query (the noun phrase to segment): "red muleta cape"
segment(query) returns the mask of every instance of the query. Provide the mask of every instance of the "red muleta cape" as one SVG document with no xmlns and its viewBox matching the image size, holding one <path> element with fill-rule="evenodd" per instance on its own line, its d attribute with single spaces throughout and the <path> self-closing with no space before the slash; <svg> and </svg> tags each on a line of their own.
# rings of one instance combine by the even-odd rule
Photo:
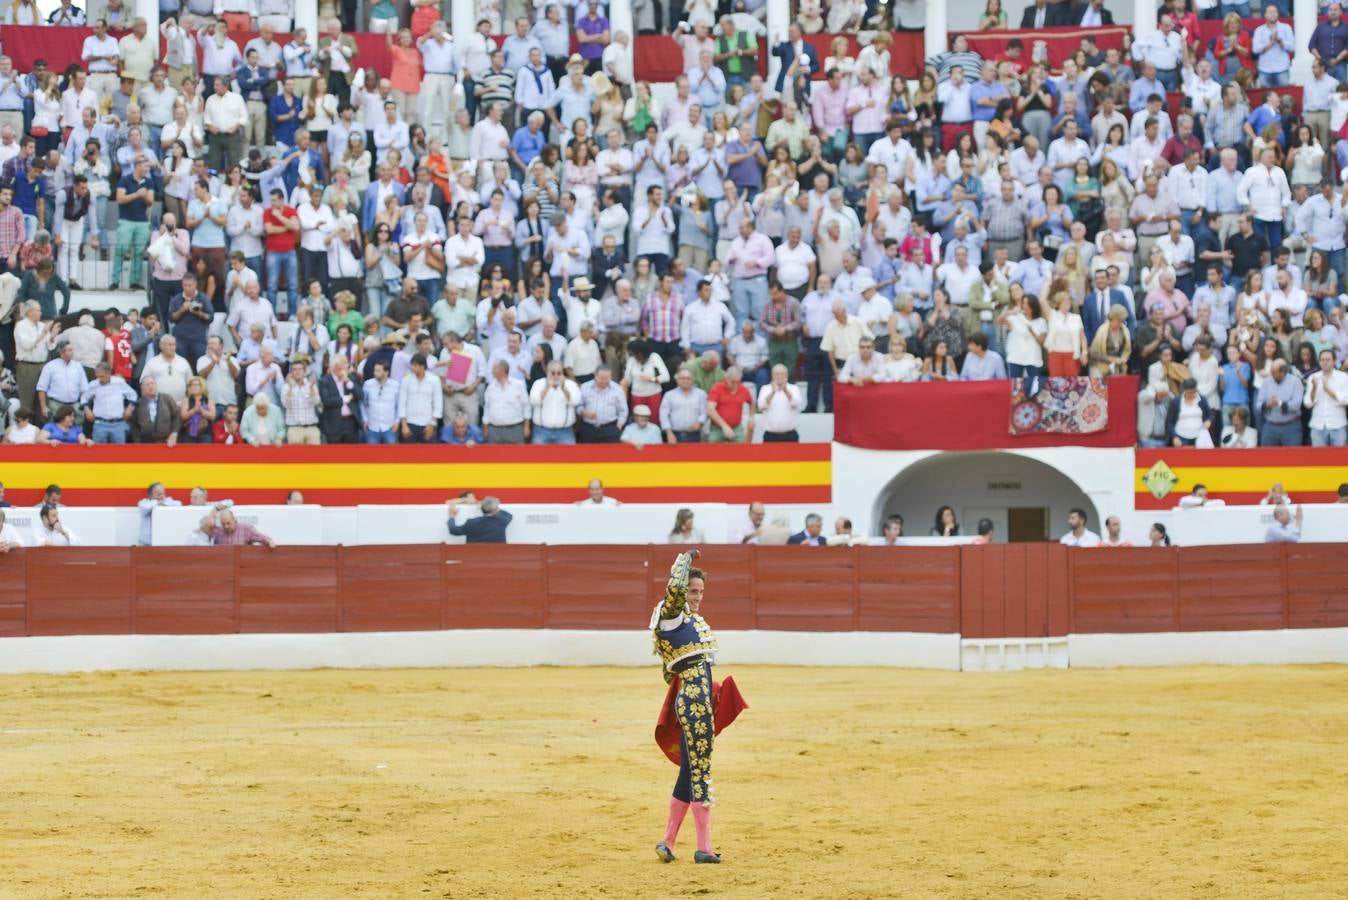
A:
<svg viewBox="0 0 1348 900">
<path fill-rule="evenodd" d="M 656 743 L 667 758 L 676 765 L 681 765 L 680 744 L 681 730 L 674 708 L 674 701 L 679 685 L 678 676 L 674 676 L 669 685 L 654 733 Z M 736 719 L 748 706 L 739 692 L 732 676 L 728 676 L 722 681 L 713 681 L 714 735 L 718 735 Z"/>
</svg>

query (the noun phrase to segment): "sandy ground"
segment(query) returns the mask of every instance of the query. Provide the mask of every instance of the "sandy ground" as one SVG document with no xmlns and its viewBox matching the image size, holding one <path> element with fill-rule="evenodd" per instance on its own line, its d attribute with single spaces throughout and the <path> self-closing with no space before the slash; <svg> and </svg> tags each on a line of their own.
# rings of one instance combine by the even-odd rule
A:
<svg viewBox="0 0 1348 900">
<path fill-rule="evenodd" d="M 681 895 L 851 897 L 1343 897 L 1348 880 L 1348 667 L 1086 671 L 978 675 L 891 670 L 741 667 L 734 671 L 751 708 L 716 744 L 714 834 L 725 865 L 694 866 L 691 816 L 671 866 L 654 857 L 675 772 L 650 740 L 663 685 L 655 668 L 89 675 L 0 679 L 0 897 L 672 897 Z"/>
</svg>

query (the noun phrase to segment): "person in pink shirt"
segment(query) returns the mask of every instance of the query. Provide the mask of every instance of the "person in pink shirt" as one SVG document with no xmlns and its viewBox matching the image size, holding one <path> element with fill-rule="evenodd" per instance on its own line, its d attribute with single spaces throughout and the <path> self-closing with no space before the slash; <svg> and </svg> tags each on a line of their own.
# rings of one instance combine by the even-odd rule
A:
<svg viewBox="0 0 1348 900">
<path fill-rule="evenodd" d="M 404 27 L 398 34 L 396 45 L 390 32 L 386 37 L 388 49 L 392 62 L 390 78 L 393 98 L 398 105 L 404 119 L 408 121 L 415 121 L 418 98 L 423 75 L 423 64 L 421 51 L 414 45 L 412 31 Z"/>
<path fill-rule="evenodd" d="M 887 82 L 877 79 L 871 69 L 862 69 L 859 73 L 859 83 L 848 92 L 845 111 L 852 117 L 852 136 L 863 152 L 868 152 L 871 145 L 884 134 L 889 102 L 889 86 Z"/>
<path fill-rule="evenodd" d="M 752 219 L 745 217 L 740 221 L 740 235 L 731 243 L 726 260 L 732 267 L 732 293 L 731 302 L 737 328 L 747 317 L 757 321 L 761 311 L 768 301 L 767 271 L 775 263 L 775 250 L 771 241 L 766 235 L 756 231 Z"/>
<path fill-rule="evenodd" d="M 809 104 L 812 123 L 816 131 L 825 142 L 826 151 L 835 160 L 841 157 L 848 141 L 849 127 L 847 107 L 849 88 L 844 80 L 841 68 L 835 67 L 829 70 L 825 84 L 815 86 L 812 91 Z"/>
<path fill-rule="evenodd" d="M 1157 306 L 1162 309 L 1163 318 L 1170 323 L 1177 333 L 1182 333 L 1188 325 L 1187 315 L 1190 305 L 1189 300 L 1184 293 L 1176 288 L 1176 278 L 1172 271 L 1164 271 L 1160 277 L 1160 283 L 1158 287 L 1146 295 L 1144 306 L 1148 311 Z"/>
</svg>

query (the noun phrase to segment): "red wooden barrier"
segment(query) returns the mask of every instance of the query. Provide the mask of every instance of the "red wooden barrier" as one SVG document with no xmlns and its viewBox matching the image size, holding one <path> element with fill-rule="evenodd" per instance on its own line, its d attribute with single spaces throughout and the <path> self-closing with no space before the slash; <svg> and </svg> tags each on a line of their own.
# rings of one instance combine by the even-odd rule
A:
<svg viewBox="0 0 1348 900">
<path fill-rule="evenodd" d="M 664 586 L 675 547 L 667 546 L 419 545 L 396 547 L 84 548 L 23 550 L 0 555 L 0 636 L 91 634 L 204 634 L 246 632 L 350 632 L 476 628 L 643 629 Z M 711 619 L 721 629 L 959 633 L 969 638 L 1062 636 L 1071 633 L 1198 631 L 1348 626 L 1348 561 L 1339 545 L 1251 545 L 1162 549 L 1068 550 L 1055 543 L 941 548 L 813 548 L 710 545 L 699 562 L 708 569 Z"/>
</svg>

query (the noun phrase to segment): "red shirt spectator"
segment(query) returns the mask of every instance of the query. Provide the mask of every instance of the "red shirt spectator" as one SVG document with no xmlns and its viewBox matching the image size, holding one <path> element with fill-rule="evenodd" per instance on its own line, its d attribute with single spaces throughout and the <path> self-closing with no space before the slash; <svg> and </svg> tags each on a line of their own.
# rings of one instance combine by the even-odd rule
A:
<svg viewBox="0 0 1348 900">
<path fill-rule="evenodd" d="M 115 332 L 109 329 L 104 330 L 105 338 L 105 351 L 110 355 L 112 370 L 112 374 L 131 382 L 134 362 L 131 339 L 131 327 L 129 323 L 125 323 Z"/>
<path fill-rule="evenodd" d="M 712 386 L 708 393 L 708 401 L 716 410 L 721 419 L 732 428 L 737 428 L 742 422 L 745 404 L 753 404 L 753 397 L 743 383 L 738 381 L 732 386 L 729 380 L 723 380 Z"/>
<path fill-rule="evenodd" d="M 265 247 L 268 252 L 283 253 L 296 253 L 299 234 L 297 210 L 285 205 L 278 211 L 274 203 L 263 212 L 263 222 L 265 234 Z M 294 229 L 289 228 L 281 221 L 282 217 L 295 225 Z M 272 227 L 285 228 L 286 230 L 275 233 L 270 232 Z"/>
</svg>

